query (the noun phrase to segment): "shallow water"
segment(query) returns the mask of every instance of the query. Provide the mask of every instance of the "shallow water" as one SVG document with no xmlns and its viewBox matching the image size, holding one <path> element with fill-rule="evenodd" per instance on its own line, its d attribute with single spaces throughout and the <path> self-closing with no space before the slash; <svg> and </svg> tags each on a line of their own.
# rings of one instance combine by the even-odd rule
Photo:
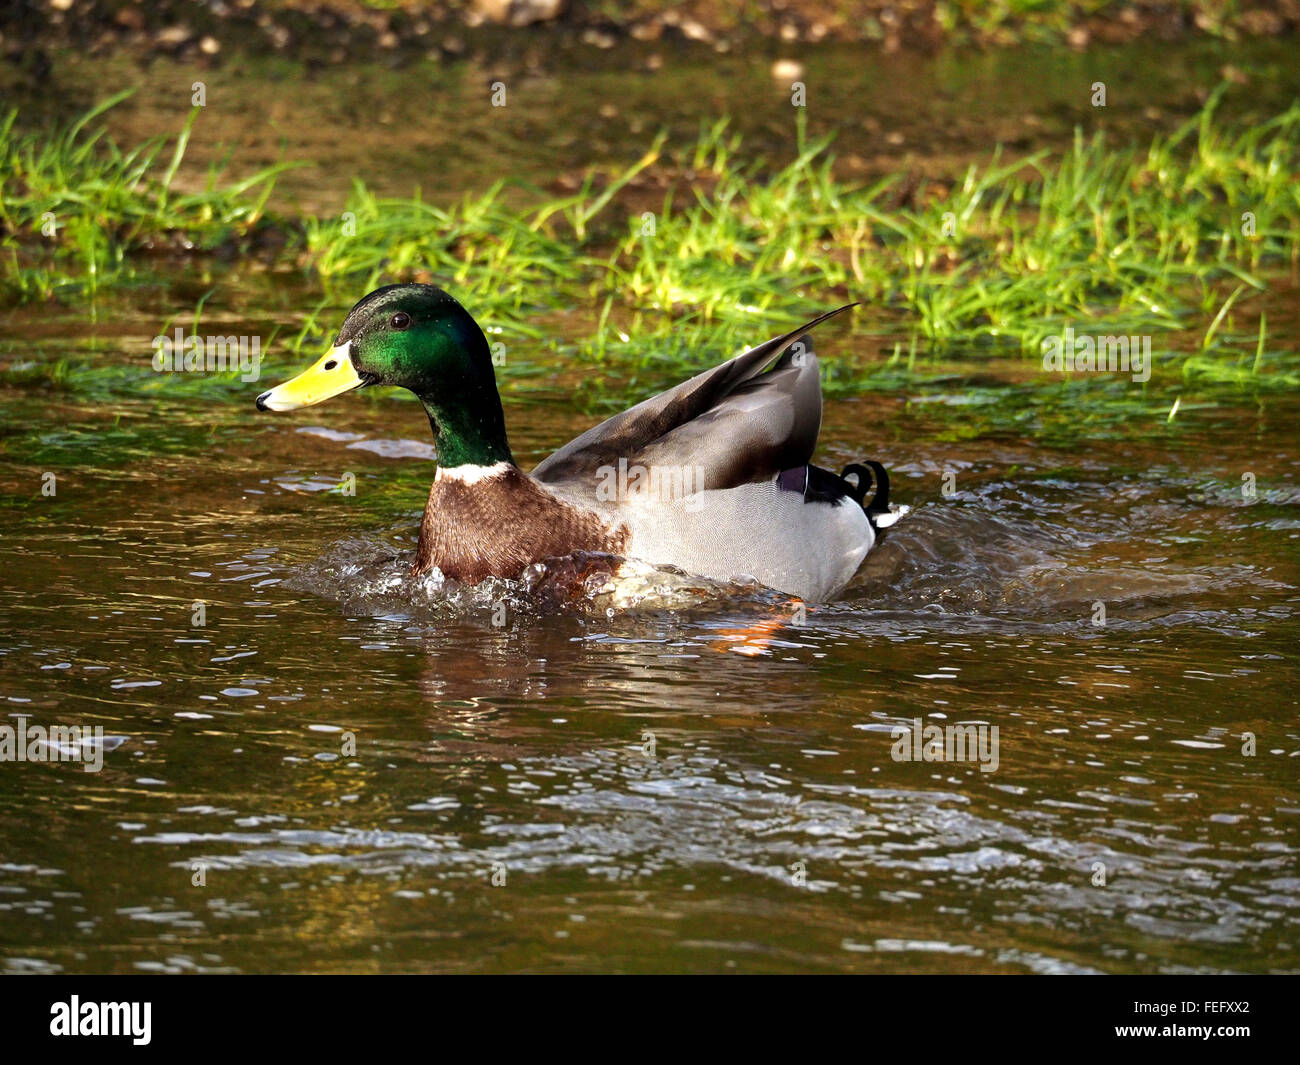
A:
<svg viewBox="0 0 1300 1065">
<path fill-rule="evenodd" d="M 57 61 L 55 82 L 36 91 L 6 84 L 15 74 L 0 69 L 0 88 L 31 126 L 79 116 L 93 103 L 126 86 L 138 86 L 135 95 L 108 113 L 108 129 L 121 145 L 160 135 L 175 136 L 191 108 L 195 79 L 203 81 L 206 102 L 176 187 L 201 189 L 210 164 L 228 160 L 234 177 L 286 160 L 296 165 L 278 178 L 272 206 L 294 205 L 313 213 L 341 211 L 354 178 L 383 195 L 409 196 L 417 187 L 433 199 L 482 192 L 502 176 L 560 191 L 573 191 L 586 167 L 623 168 L 639 158 L 663 129 L 670 149 L 693 150 L 700 130 L 728 117 L 731 131 L 744 135 L 741 162 L 788 159 L 797 112 L 806 117 L 810 137 L 834 133 L 838 167 L 847 178 L 888 174 L 960 176 L 972 160 L 984 166 L 998 144 L 1009 158 L 1068 146 L 1075 128 L 1106 130 L 1118 140 L 1171 130 L 1198 111 L 1224 71 L 1247 72 L 1249 90 L 1231 95 L 1220 113 L 1249 121 L 1271 118 L 1290 104 L 1300 86 L 1289 40 L 1249 39 L 1227 47 L 1221 42 L 1189 41 L 1163 48 L 1156 64 L 1146 44 L 1090 48 L 1085 54 L 1033 47 L 885 56 L 851 46 L 789 47 L 767 54 L 725 55 L 629 43 L 612 52 L 561 48 L 448 64 L 303 67 L 280 59 L 244 58 L 214 65 L 65 55 Z M 793 109 L 789 81 L 773 77 L 772 61 L 780 57 L 799 61 L 807 106 Z M 1108 86 L 1105 108 L 1091 104 L 1097 81 Z M 494 83 L 506 86 L 506 106 L 491 106 Z M 663 65 L 652 73 L 647 64 L 656 55 Z"/>
<path fill-rule="evenodd" d="M 0 960 L 9 971 L 1271 971 L 1300 969 L 1300 716 L 1296 713 L 1300 510 L 1300 399 L 1227 390 L 1189 402 L 1166 422 L 1179 377 L 1163 370 L 1110 420 L 1078 396 L 1036 380 L 1033 365 L 974 352 L 928 368 L 929 383 L 829 400 L 819 458 L 830 467 L 869 456 L 886 462 L 910 514 L 886 535 L 842 600 L 800 612 L 781 595 L 664 577 L 657 598 L 629 611 L 602 597 L 580 608 L 538 609 L 508 587 L 448 590 L 403 575 L 434 464 L 422 413 L 395 395 L 365 393 L 291 416 L 256 415 L 251 401 L 266 383 L 193 385 L 149 373 L 146 347 L 160 320 L 217 285 L 209 319 L 234 333 L 300 317 L 308 302 L 294 284 L 191 268 L 150 287 L 80 307 L 9 312 L 0 325 L 5 363 L 70 358 L 75 371 L 61 386 L 0 387 L 0 698 L 8 722 L 103 726 L 104 769 L 0 762 Z M 509 377 L 504 392 L 515 455 L 530 465 L 592 421 L 570 386 L 583 370 L 542 365 Z M 895 761 L 891 730 L 914 722 L 998 726 L 997 763 Z M 1294 347 L 1294 287 L 1268 313 L 1283 346 Z M 822 351 L 877 350 L 840 323 L 826 330 Z"/>
<path fill-rule="evenodd" d="M 636 612 L 517 610 L 493 626 L 501 589 L 452 601 L 401 577 L 432 463 L 419 455 L 423 418 L 411 403 L 342 401 L 293 419 L 255 416 L 251 389 L 226 403 L 126 401 L 120 421 L 91 403 L 6 391 L 0 682 L 10 721 L 99 725 L 121 741 L 94 775 L 73 764 L 0 767 L 0 919 L 5 965 L 14 970 L 843 970 L 1170 971 L 1294 969 L 1298 963 L 1296 601 L 1300 482 L 1294 398 L 1209 413 L 1162 438 L 1081 441 L 1073 452 L 991 432 L 953 443 L 938 407 L 869 396 L 830 404 L 822 453 L 834 463 L 868 450 L 896 470 L 897 497 L 915 510 L 888 534 L 842 601 L 811 610 L 801 625 L 783 598 L 753 591 Z M 894 762 L 890 728 L 913 721 L 999 725 L 999 766 Z M 524 455 L 561 443 L 574 416 L 558 401 L 509 404 L 516 448 Z M 57 496 L 40 499 L 38 454 L 59 473 Z M 1241 470 L 1259 471 L 1257 499 L 1241 498 Z M 330 490 L 354 472 L 356 497 Z"/>
</svg>

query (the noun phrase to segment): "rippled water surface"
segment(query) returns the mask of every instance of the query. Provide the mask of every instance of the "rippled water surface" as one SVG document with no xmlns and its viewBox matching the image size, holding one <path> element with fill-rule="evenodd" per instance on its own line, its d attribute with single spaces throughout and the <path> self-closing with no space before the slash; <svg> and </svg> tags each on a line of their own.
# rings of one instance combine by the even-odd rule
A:
<svg viewBox="0 0 1300 1065">
<path fill-rule="evenodd" d="M 6 723 L 102 725 L 104 769 L 0 762 L 0 964 L 12 971 L 838 971 L 1159 972 L 1300 970 L 1300 677 L 1295 669 L 1300 494 L 1300 399 L 1240 392 L 1185 406 L 1172 422 L 1138 403 L 1132 417 L 1100 421 L 1043 390 L 1026 399 L 1027 364 L 974 357 L 923 387 L 830 400 L 819 455 L 826 466 L 875 457 L 894 470 L 896 499 L 913 511 L 888 534 L 841 601 L 801 613 L 784 596 L 663 576 L 636 610 L 604 592 L 580 607 L 539 607 L 514 586 L 462 590 L 408 578 L 405 568 L 434 464 L 421 411 L 393 395 L 353 395 L 293 416 L 257 416 L 251 402 L 264 383 L 185 392 L 149 374 L 145 352 L 159 318 L 214 284 L 184 277 L 171 289 L 95 307 L 8 313 L 0 333 L 7 362 L 68 356 L 111 375 L 83 385 L 0 387 L 0 704 Z M 570 371 L 508 381 L 504 394 L 516 456 L 529 465 L 593 421 L 565 389 Z M 999 728 L 998 765 L 895 761 L 891 731 L 919 719 L 926 725 L 979 724 Z M 213 306 L 250 296 L 225 322 L 280 320 L 302 310 L 294 291 L 226 276 Z M 842 353 L 862 343 L 841 323 L 825 330 L 824 351 Z M 1294 345 L 1294 287 L 1269 317 Z"/>
<path fill-rule="evenodd" d="M 1296 464 L 1295 403 L 1229 417 L 1233 445 L 1214 454 L 1195 430 L 1158 443 L 1091 443 L 1069 452 L 998 437 L 949 442 L 929 409 L 864 398 L 830 406 L 824 451 L 838 460 L 868 446 L 897 470 L 898 497 L 915 508 L 872 556 L 845 599 L 796 619 L 782 598 L 745 590 L 609 616 L 603 609 L 493 613 L 510 590 L 454 595 L 403 576 L 429 460 L 391 457 L 234 404 L 148 406 L 114 424 L 92 406 L 8 395 L 7 429 L 48 458 L 67 448 L 55 499 L 33 499 L 40 464 L 9 447 L 3 533 L 0 690 L 10 722 L 99 724 L 116 743 L 96 775 L 72 765 L 2 765 L 0 924 L 7 967 L 44 970 L 689 969 L 1118 971 L 1295 968 L 1300 885 L 1296 870 Z M 999 767 L 894 762 L 890 728 L 913 721 L 998 725 Z M 420 442 L 422 417 L 410 403 L 341 403 L 327 414 L 333 434 Z M 549 404 L 512 409 L 521 452 L 560 442 Z M 1239 470 L 1265 470 L 1255 502 L 1242 501 Z M 355 498 L 328 491 L 346 471 L 358 475 Z M 957 470 L 955 494 L 944 497 L 941 470 Z"/>
</svg>

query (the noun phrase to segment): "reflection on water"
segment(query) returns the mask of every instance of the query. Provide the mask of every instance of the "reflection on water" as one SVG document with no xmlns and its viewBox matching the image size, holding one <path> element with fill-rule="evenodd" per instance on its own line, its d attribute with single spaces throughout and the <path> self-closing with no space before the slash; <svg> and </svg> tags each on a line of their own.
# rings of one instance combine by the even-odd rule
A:
<svg viewBox="0 0 1300 1065">
<path fill-rule="evenodd" d="M 10 971 L 587 970 L 1259 971 L 1296 968 L 1300 885 L 1296 872 L 1298 728 L 1294 697 L 1297 465 L 1294 429 L 1273 430 L 1262 458 L 1245 412 L 1210 465 L 1197 428 L 1162 441 L 1095 441 L 1073 456 L 1006 439 L 949 443 L 923 407 L 897 410 L 872 428 L 912 514 L 888 533 L 844 598 L 797 618 L 783 596 L 682 580 L 638 609 L 530 609 L 516 588 L 455 589 L 410 579 L 405 567 L 431 466 L 414 448 L 348 449 L 359 440 L 417 438 L 419 412 L 340 405 L 327 435 L 283 424 L 248 434 L 242 406 L 215 404 L 202 425 L 167 416 L 112 426 L 88 406 L 61 410 L 14 396 L 0 566 L 0 692 L 9 720 L 100 725 L 120 742 L 97 775 L 73 765 L 0 765 L 0 951 Z M 914 721 L 999 725 L 1000 766 L 893 761 L 891 730 Z M 542 404 L 518 412 L 520 451 L 544 450 L 566 434 L 571 414 Z M 58 496 L 39 499 L 39 457 L 55 417 L 82 453 L 61 465 Z M 849 402 L 828 406 L 825 453 L 836 460 L 861 448 L 861 423 Z M 1245 468 L 1268 469 L 1252 502 L 1238 488 Z M 341 468 L 357 472 L 356 498 L 335 491 Z M 1294 426 L 1286 398 L 1269 424 Z M 944 495 L 942 470 L 960 471 Z"/>
</svg>

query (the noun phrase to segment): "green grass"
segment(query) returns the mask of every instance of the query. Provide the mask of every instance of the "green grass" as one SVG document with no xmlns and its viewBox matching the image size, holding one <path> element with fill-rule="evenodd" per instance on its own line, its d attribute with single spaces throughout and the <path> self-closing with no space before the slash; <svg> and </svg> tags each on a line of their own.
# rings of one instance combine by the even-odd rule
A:
<svg viewBox="0 0 1300 1065">
<path fill-rule="evenodd" d="M 139 252 L 160 248 L 212 250 L 249 233 L 259 224 L 279 166 L 238 181 L 223 182 L 221 165 L 209 170 L 203 190 L 183 194 L 172 189 L 200 109 L 194 109 L 167 152 L 168 138 L 158 138 L 124 152 L 95 125 L 104 113 L 131 94 L 129 90 L 103 101 L 66 129 L 49 136 L 15 132 L 17 112 L 12 110 L 0 124 L 0 294 L 12 300 L 47 300 L 57 297 L 75 298 L 109 284 L 128 281 L 137 274 L 128 258 Z"/>
<path fill-rule="evenodd" d="M 599 389 L 602 371 L 652 385 L 708 363 L 838 303 L 859 301 L 858 327 L 899 339 L 894 359 L 874 369 L 884 381 L 905 379 L 922 353 L 1038 353 L 1042 339 L 1072 325 L 1077 332 L 1151 334 L 1158 358 L 1179 360 L 1186 380 L 1294 388 L 1295 374 L 1279 370 L 1258 305 L 1267 274 L 1295 264 L 1300 250 L 1300 186 L 1295 181 L 1300 105 L 1247 129 L 1226 129 L 1217 116 L 1224 87 L 1184 127 L 1135 148 L 1079 132 L 1065 153 L 1007 160 L 1000 151 L 956 180 L 902 190 L 896 177 L 855 185 L 837 176 L 830 138 L 810 140 L 799 122 L 794 157 L 783 166 L 739 162 L 742 146 L 724 120 L 701 132 L 697 142 L 673 148 L 660 136 L 635 165 L 620 173 L 592 174 L 574 195 L 558 199 L 502 183 L 449 204 L 379 197 L 357 182 L 342 217 L 266 218 L 264 207 L 275 171 L 228 183 L 213 169 L 202 192 L 179 195 L 172 188 L 194 117 L 166 152 L 162 141 L 124 152 L 91 127 L 117 97 L 50 139 L 15 135 L 13 117 L 0 128 L 4 241 L 0 283 L 10 301 L 77 300 L 109 283 L 126 284 L 155 268 L 134 254 L 163 238 L 204 250 L 239 240 L 259 225 L 277 225 L 289 236 L 280 261 L 307 268 L 315 302 L 301 329 L 281 342 L 293 350 L 314 345 L 337 324 L 337 313 L 376 285 L 402 279 L 437 282 L 459 296 L 493 336 L 525 338 L 531 351 L 548 348 L 596 370 L 587 387 Z M 826 377 L 831 392 L 861 388 L 862 371 L 831 362 Z M 570 339 L 549 336 L 537 321 L 558 314 L 576 315 Z M 650 172 L 677 179 L 668 194 L 648 205 L 644 177 Z M 39 233 L 47 211 L 60 221 L 54 238 Z M 1253 215 L 1253 233 L 1242 232 L 1245 213 Z"/>
</svg>

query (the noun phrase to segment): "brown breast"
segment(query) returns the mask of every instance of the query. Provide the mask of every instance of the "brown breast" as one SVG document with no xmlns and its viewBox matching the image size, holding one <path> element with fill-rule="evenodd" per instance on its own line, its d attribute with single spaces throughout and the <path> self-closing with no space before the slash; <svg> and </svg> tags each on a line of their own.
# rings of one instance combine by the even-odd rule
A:
<svg viewBox="0 0 1300 1065">
<path fill-rule="evenodd" d="M 628 537 L 625 528 L 615 529 L 597 515 L 578 508 L 551 495 L 512 465 L 502 474 L 470 483 L 452 478 L 439 478 L 433 483 L 423 518 L 413 573 L 418 574 L 436 565 L 447 577 L 474 583 L 489 576 L 515 577 L 531 563 L 583 551 L 620 554 Z"/>
</svg>

